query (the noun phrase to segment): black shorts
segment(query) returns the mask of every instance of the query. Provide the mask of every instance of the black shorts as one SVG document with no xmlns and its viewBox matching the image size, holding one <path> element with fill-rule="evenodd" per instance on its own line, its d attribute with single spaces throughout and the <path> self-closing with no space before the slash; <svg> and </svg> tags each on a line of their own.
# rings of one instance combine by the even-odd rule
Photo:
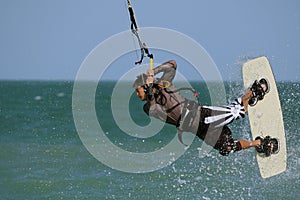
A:
<svg viewBox="0 0 300 200">
<path fill-rule="evenodd" d="M 197 136 L 201 139 L 207 144 L 211 146 L 215 149 L 218 150 L 221 155 L 228 155 L 230 151 L 234 150 L 232 151 L 240 150 L 241 147 L 239 142 L 235 141 L 232 137 L 232 133 L 229 127 L 226 125 L 220 127 L 216 127 L 212 124 L 208 124 L 204 123 L 205 118 L 211 116 L 213 111 L 211 109 L 202 107 L 201 110 L 200 120 L 198 129 L 197 134 Z"/>
</svg>

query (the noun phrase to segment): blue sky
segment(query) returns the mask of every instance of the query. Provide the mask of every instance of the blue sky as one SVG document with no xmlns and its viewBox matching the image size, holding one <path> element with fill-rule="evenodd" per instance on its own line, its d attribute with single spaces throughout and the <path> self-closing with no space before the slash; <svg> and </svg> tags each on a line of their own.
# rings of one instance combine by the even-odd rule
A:
<svg viewBox="0 0 300 200">
<path fill-rule="evenodd" d="M 224 79 L 241 76 L 239 62 L 242 58 L 266 55 L 270 60 L 276 79 L 286 81 L 300 81 L 300 1 L 294 0 L 194 0 L 187 1 L 161 0 L 144 1 L 140 0 L 131 0 L 134 7 L 135 13 L 140 27 L 160 27 L 172 29 L 183 33 L 194 39 L 205 48 L 217 65 Z M 68 0 L 0 0 L 0 64 L 1 70 L 0 79 L 11 79 L 16 80 L 31 79 L 54 80 L 74 80 L 81 64 L 86 57 L 98 44 L 117 33 L 128 30 L 130 25 L 125 0 L 88 0 L 84 1 Z M 159 55 L 155 55 L 158 61 L 163 61 Z M 147 42 L 147 38 L 143 39 Z"/>
</svg>

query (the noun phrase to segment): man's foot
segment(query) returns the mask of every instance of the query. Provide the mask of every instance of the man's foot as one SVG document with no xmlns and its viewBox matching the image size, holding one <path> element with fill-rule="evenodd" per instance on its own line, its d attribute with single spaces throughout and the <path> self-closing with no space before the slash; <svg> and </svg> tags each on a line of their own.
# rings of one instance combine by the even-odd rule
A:
<svg viewBox="0 0 300 200">
<path fill-rule="evenodd" d="M 271 138 L 270 136 L 266 136 L 264 139 L 262 136 L 259 136 L 254 139 L 257 140 L 259 139 L 261 142 L 261 144 L 255 147 L 257 152 L 260 154 L 265 155 L 267 157 L 268 157 L 272 154 L 277 154 L 279 151 L 279 143 L 277 139 L 275 138 Z"/>
<path fill-rule="evenodd" d="M 255 106 L 257 104 L 258 100 L 258 98 L 254 97 L 250 98 L 248 101 L 248 105 L 253 106 Z"/>
<path fill-rule="evenodd" d="M 268 79 L 263 78 L 259 80 L 260 81 L 255 80 L 250 89 L 252 91 L 253 97 L 249 99 L 248 104 L 251 106 L 255 106 L 258 101 L 263 99 L 266 93 L 268 93 L 270 89 L 270 86 L 267 80 Z"/>
</svg>

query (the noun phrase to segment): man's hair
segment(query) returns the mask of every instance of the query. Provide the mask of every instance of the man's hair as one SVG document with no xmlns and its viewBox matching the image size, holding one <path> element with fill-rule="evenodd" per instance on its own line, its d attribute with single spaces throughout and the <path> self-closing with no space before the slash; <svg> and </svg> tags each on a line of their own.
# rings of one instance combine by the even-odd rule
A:
<svg viewBox="0 0 300 200">
<path fill-rule="evenodd" d="M 147 76 L 146 74 L 142 74 L 138 76 L 137 77 L 134 83 L 133 82 L 133 86 L 135 89 L 139 87 L 140 86 L 142 86 L 146 84 Z"/>
</svg>

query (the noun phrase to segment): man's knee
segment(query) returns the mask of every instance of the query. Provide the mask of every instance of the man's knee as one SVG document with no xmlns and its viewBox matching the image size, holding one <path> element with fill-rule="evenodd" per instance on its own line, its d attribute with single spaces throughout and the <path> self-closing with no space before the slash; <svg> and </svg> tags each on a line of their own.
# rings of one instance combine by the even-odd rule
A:
<svg viewBox="0 0 300 200">
<path fill-rule="evenodd" d="M 228 156 L 230 152 L 236 152 L 242 150 L 242 146 L 240 142 L 238 141 L 231 141 L 229 142 L 228 142 L 222 146 L 219 150 L 219 153 L 223 156 Z"/>
</svg>

